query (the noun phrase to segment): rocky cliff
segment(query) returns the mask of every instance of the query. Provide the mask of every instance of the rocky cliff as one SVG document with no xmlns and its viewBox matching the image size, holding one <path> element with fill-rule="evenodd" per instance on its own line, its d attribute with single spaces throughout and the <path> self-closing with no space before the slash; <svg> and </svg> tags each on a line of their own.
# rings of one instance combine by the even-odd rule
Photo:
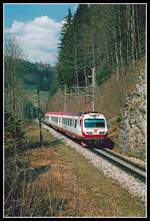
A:
<svg viewBox="0 0 150 221">
<path fill-rule="evenodd" d="M 146 125 L 147 127 L 146 120 L 146 81 L 145 76 L 146 78 L 145 72 L 145 68 L 143 67 L 138 77 L 137 82 L 134 89 L 132 93 L 131 92 L 127 94 L 125 105 L 124 104 L 120 125 L 120 140 L 121 148 L 122 152 L 126 152 L 131 153 L 131 155 L 139 158 L 144 160 L 145 159 L 146 149 Z"/>
</svg>

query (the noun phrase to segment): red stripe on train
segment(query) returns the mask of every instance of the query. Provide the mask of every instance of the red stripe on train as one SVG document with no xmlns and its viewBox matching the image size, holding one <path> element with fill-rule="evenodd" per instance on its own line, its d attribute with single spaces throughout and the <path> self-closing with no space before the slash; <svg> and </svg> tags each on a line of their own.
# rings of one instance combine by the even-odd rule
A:
<svg viewBox="0 0 150 221">
<path fill-rule="evenodd" d="M 83 136 L 78 135 L 67 130 L 62 128 L 60 128 L 56 126 L 49 123 L 48 125 L 60 130 L 64 132 L 65 132 L 65 133 L 80 139 L 86 138 L 89 139 L 96 139 L 105 138 L 106 135 L 89 135 L 85 134 L 82 130 L 82 134 Z"/>
</svg>

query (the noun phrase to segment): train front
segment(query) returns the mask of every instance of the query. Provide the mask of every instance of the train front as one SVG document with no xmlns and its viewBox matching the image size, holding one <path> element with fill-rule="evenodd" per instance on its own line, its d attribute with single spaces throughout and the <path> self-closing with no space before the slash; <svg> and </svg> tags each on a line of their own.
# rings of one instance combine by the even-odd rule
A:
<svg viewBox="0 0 150 221">
<path fill-rule="evenodd" d="M 106 138 L 108 130 L 107 126 L 106 117 L 105 119 L 104 115 L 96 113 L 91 113 L 87 114 L 84 114 L 83 118 L 82 119 L 82 132 L 83 138 L 82 145 L 84 146 L 94 144 L 98 144 L 100 142 L 104 142 L 102 141 Z"/>
</svg>

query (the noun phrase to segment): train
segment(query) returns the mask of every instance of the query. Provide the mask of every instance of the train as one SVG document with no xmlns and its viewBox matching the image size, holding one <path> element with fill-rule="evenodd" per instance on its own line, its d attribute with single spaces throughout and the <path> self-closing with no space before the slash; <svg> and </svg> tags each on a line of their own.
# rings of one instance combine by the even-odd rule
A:
<svg viewBox="0 0 150 221">
<path fill-rule="evenodd" d="M 73 112 L 46 112 L 44 116 L 44 120 L 43 120 L 45 124 L 57 130 L 74 139 L 78 141 L 82 146 L 87 147 L 93 145 L 97 145 L 105 140 L 108 132 L 107 123 L 107 121 L 103 114 L 101 114 L 97 112 L 81 112 L 77 113 Z"/>
</svg>

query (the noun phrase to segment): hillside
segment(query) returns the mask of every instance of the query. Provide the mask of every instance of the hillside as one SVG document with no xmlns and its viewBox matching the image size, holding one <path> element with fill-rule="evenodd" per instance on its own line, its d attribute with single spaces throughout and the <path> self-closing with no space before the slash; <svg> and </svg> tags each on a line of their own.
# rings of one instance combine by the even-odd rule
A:
<svg viewBox="0 0 150 221">
<path fill-rule="evenodd" d="M 124 105 L 126 104 L 127 95 L 133 93 L 137 84 L 137 81 L 141 72 L 144 74 L 143 69 L 145 62 L 144 58 L 139 60 L 136 64 L 135 68 L 127 68 L 126 75 L 120 74 L 119 80 L 117 77 L 117 73 L 113 73 L 109 79 L 99 86 L 97 86 L 96 90 L 95 107 L 95 111 L 99 112 L 104 114 L 108 120 L 109 132 L 108 136 L 115 142 L 115 150 L 119 152 L 123 152 L 121 148 L 120 133 L 120 122 L 122 118 L 122 113 L 124 109 Z M 79 112 L 86 111 L 85 102 L 85 97 L 81 96 L 69 96 L 67 104 L 67 111 Z M 48 105 L 48 111 L 64 111 L 64 100 L 63 91 L 58 91 L 53 97 L 52 96 Z M 133 144 L 129 145 L 127 151 L 125 151 L 125 154 L 130 156 L 137 157 L 143 159 L 143 155 L 136 154 L 136 151 L 129 151 L 131 146 L 133 150 Z M 142 146 L 143 153 L 145 153 L 145 145 Z M 133 132 L 132 137 L 135 135 L 136 131 Z M 130 117 L 128 112 L 127 118 Z M 146 86 L 144 84 L 144 89 Z"/>
</svg>

